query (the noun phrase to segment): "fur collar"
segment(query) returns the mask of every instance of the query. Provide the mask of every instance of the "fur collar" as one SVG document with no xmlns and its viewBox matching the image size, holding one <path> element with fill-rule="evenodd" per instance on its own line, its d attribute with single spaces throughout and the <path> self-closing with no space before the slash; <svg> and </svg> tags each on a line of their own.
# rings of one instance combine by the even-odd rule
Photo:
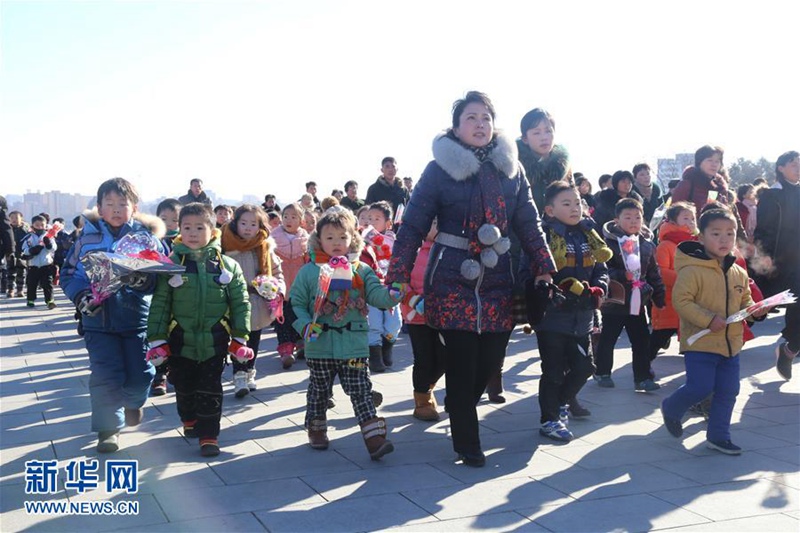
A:
<svg viewBox="0 0 800 533">
<path fill-rule="evenodd" d="M 159 217 L 141 212 L 136 212 L 133 216 L 132 220 L 138 222 L 144 226 L 159 240 L 163 238 L 166 234 L 166 228 L 164 223 Z M 101 219 L 96 207 L 90 210 L 85 210 L 82 214 L 86 221 L 96 226 Z"/>
<path fill-rule="evenodd" d="M 471 151 L 447 136 L 448 130 L 438 133 L 433 142 L 433 154 L 435 162 L 451 177 L 457 181 L 463 181 L 479 172 L 481 164 Z M 505 135 L 499 130 L 495 130 L 495 136 L 498 143 L 489 156 L 489 160 L 493 162 L 499 171 L 508 178 L 516 177 L 518 170 L 518 155 L 517 148 L 513 140 Z"/>
</svg>

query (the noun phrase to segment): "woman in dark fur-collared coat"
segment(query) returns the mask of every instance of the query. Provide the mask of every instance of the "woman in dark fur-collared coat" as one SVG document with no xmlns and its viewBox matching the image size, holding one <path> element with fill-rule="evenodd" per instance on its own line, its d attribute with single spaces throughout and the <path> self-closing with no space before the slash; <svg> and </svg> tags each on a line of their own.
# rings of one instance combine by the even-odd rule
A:
<svg viewBox="0 0 800 533">
<path fill-rule="evenodd" d="M 523 249 L 531 259 L 531 270 L 536 278 L 551 281 L 555 266 L 541 230 L 540 219 L 518 161 L 514 142 L 494 130 L 494 108 L 488 97 L 480 92 L 471 92 L 454 104 L 452 129 L 437 136 L 433 144 L 434 160 L 428 164 L 413 192 L 394 246 L 387 282 L 408 283 L 417 251 L 436 216 L 439 233 L 431 251 L 424 282 L 425 314 L 428 325 L 440 330 L 447 349 L 446 375 L 447 389 L 446 406 L 450 416 L 454 449 L 468 466 L 483 466 L 485 461 L 480 442 L 476 405 L 486 385 L 490 372 L 504 356 L 514 323 L 511 312 L 513 278 L 510 259 L 508 233 L 512 229 L 520 236 Z"/>
</svg>

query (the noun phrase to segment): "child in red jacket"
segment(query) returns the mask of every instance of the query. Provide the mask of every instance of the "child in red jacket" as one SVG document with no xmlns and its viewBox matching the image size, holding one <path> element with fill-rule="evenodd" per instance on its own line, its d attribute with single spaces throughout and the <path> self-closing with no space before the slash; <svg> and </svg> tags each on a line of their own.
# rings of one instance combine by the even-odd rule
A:
<svg viewBox="0 0 800 533">
<path fill-rule="evenodd" d="M 411 274 L 409 292 L 401 305 L 401 315 L 408 326 L 414 361 L 412 375 L 415 405 L 413 416 L 424 421 L 439 421 L 436 401 L 432 391 L 436 383 L 445 372 L 445 347 L 440 338 L 438 330 L 429 327 L 425 322 L 423 293 L 425 272 L 428 264 L 430 250 L 438 233 L 436 218 L 418 252 Z"/>
</svg>

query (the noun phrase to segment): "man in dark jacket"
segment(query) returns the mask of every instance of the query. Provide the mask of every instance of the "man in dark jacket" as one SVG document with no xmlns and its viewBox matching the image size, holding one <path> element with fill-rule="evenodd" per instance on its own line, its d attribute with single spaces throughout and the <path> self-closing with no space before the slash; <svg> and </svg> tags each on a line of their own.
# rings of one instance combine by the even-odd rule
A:
<svg viewBox="0 0 800 533">
<path fill-rule="evenodd" d="M 11 297 L 13 286 L 13 272 L 15 264 L 15 242 L 14 235 L 7 212 L 7 203 L 5 197 L 0 196 L 0 261 L 4 261 L 1 274 L 2 278 L 2 293 L 6 293 Z"/>
<path fill-rule="evenodd" d="M 358 184 L 355 180 L 350 180 L 344 184 L 345 195 L 340 202 L 340 204 L 346 207 L 355 213 L 362 207 L 365 205 L 365 200 L 358 198 Z"/>
<path fill-rule="evenodd" d="M 397 172 L 397 164 L 395 158 L 391 157 L 385 157 L 381 163 L 381 167 L 382 175 L 368 189 L 366 200 L 367 205 L 380 201 L 387 201 L 392 205 L 393 213 L 397 213 L 399 206 L 407 204 L 409 197 L 408 192 L 396 178 Z"/>
<path fill-rule="evenodd" d="M 212 205 L 212 201 L 203 190 L 203 184 L 202 180 L 195 178 L 190 181 L 190 188 L 186 195 L 180 197 L 178 200 L 182 205 L 198 202 L 209 205 Z"/>
<path fill-rule="evenodd" d="M 776 162 L 776 185 L 760 194 L 754 240 L 760 255 L 771 259 L 772 268 L 768 274 L 770 292 L 775 293 L 790 289 L 795 296 L 800 296 L 800 225 L 800 152 L 790 151 L 781 155 Z M 776 350 L 778 354 L 777 369 L 781 376 L 787 380 L 791 379 L 792 362 L 800 352 L 800 302 L 788 306 L 785 318 L 785 327 L 782 332 L 784 342 L 780 343 Z"/>
</svg>

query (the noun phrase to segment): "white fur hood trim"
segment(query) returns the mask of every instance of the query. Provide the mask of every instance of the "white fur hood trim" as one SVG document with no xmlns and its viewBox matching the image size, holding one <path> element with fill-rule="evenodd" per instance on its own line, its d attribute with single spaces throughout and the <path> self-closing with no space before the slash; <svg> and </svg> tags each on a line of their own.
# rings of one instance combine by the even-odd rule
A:
<svg viewBox="0 0 800 533">
<path fill-rule="evenodd" d="M 149 229 L 152 234 L 159 240 L 165 236 L 166 232 L 166 228 L 164 223 L 159 217 L 141 212 L 137 212 L 133 214 L 133 219 L 139 222 Z M 93 224 L 100 220 L 100 215 L 96 208 L 84 211 L 82 215 L 85 219 Z"/>
<path fill-rule="evenodd" d="M 448 130 L 438 133 L 433 142 L 433 155 L 436 162 L 447 174 L 457 181 L 462 181 L 475 174 L 479 171 L 481 164 L 471 151 L 447 136 Z M 500 130 L 495 130 L 496 146 L 489 155 L 489 160 L 493 162 L 499 171 L 507 177 L 515 177 L 519 168 L 517 147 L 513 139 L 504 135 Z"/>
</svg>

